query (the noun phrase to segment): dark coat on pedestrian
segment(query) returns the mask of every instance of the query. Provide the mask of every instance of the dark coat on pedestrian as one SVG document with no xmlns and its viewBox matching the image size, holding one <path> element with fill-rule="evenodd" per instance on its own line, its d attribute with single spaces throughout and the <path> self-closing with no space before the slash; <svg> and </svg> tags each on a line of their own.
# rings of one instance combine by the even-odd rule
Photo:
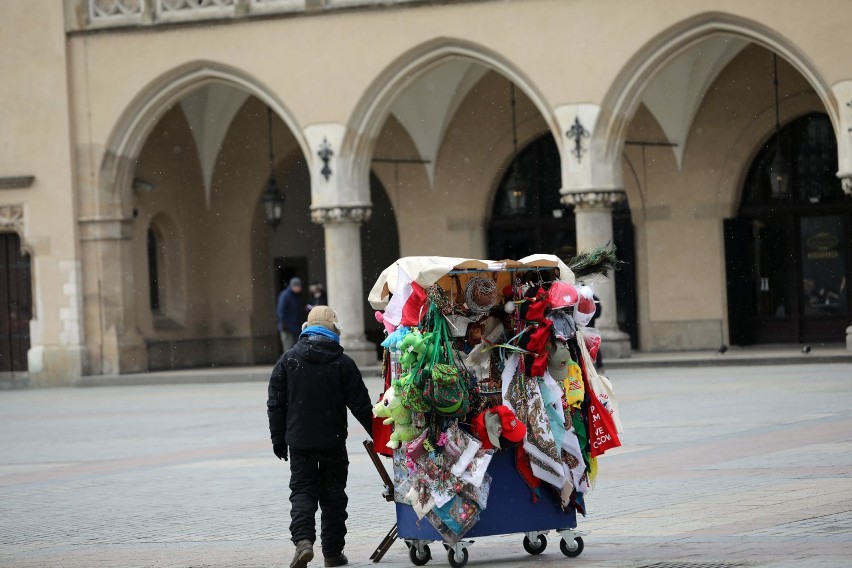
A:
<svg viewBox="0 0 852 568">
<path fill-rule="evenodd" d="M 276 307 L 276 313 L 278 324 L 278 330 L 296 334 L 300 333 L 301 327 L 301 304 L 299 296 L 288 286 L 279 295 Z"/>
<path fill-rule="evenodd" d="M 372 427 L 372 404 L 358 367 L 338 343 L 328 338 L 316 335 L 308 336 L 303 335 L 293 349 L 284 354 L 275 365 L 270 379 L 267 405 L 272 444 L 286 443 L 292 449 L 317 450 L 341 448 L 345 446 L 348 431 L 347 407 L 370 435 Z"/>
</svg>

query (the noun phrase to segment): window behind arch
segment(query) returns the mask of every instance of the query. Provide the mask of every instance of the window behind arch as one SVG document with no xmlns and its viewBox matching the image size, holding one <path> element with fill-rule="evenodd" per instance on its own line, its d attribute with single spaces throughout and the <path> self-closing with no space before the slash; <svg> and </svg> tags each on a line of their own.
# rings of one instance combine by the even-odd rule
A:
<svg viewBox="0 0 852 568">
<path fill-rule="evenodd" d="M 148 228 L 147 235 L 148 277 L 149 275 L 149 304 L 150 308 L 153 313 L 159 313 L 161 305 L 160 300 L 160 282 L 159 267 L 162 263 L 157 260 L 160 253 L 160 245 L 159 240 L 153 226 Z"/>
<path fill-rule="evenodd" d="M 822 113 L 811 113 L 795 120 L 782 128 L 779 133 L 767 140 L 755 159 L 747 175 L 741 207 L 746 210 L 769 205 L 776 206 L 844 202 L 844 196 L 840 181 L 836 176 L 838 165 L 837 143 L 829 117 Z M 779 149 L 788 165 L 790 177 L 786 196 L 781 199 L 773 199 L 770 184 L 770 167 Z"/>
<path fill-rule="evenodd" d="M 151 221 L 146 234 L 146 245 L 149 290 L 148 295 L 149 308 L 153 317 L 154 328 L 160 330 L 172 330 L 181 328 L 184 324 L 187 309 L 185 271 L 183 249 L 183 239 L 178 227 L 166 213 L 158 213 Z"/>
</svg>

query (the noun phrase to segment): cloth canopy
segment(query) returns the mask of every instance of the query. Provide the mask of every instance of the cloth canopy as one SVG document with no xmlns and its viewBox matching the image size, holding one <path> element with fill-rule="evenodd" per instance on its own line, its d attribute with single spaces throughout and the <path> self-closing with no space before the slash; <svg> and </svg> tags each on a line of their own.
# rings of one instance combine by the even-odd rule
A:
<svg viewBox="0 0 852 568">
<path fill-rule="evenodd" d="M 395 293 L 400 269 L 414 282 L 425 288 L 437 282 L 448 273 L 456 271 L 473 273 L 478 272 L 499 272 L 509 270 L 533 270 L 537 268 L 558 269 L 559 279 L 573 284 L 575 281 L 573 273 L 558 256 L 545 254 L 534 254 L 518 260 L 504 260 L 500 261 L 432 256 L 418 256 L 401 258 L 383 271 L 369 293 L 368 300 L 373 309 L 384 310 L 387 306 L 391 294 Z"/>
</svg>

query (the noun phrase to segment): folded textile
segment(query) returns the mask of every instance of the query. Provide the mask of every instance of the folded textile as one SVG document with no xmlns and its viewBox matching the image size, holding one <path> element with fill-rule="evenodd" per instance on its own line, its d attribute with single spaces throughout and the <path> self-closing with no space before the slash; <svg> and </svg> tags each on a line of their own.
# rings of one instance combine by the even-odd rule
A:
<svg viewBox="0 0 852 568">
<path fill-rule="evenodd" d="M 507 360 L 503 375 L 503 393 L 504 405 L 508 406 L 527 427 L 527 435 L 522 446 L 529 456 L 533 473 L 536 477 L 558 488 L 562 487 L 565 482 L 566 476 L 561 460 L 561 450 L 558 448 L 551 430 L 538 382 L 519 371 L 519 356 L 515 353 Z"/>
<path fill-rule="evenodd" d="M 452 465 L 449 471 L 457 477 L 461 477 L 476 455 L 482 445 L 480 441 L 460 429 L 455 421 L 446 430 L 446 441 L 444 445 L 444 454 L 448 459 L 447 463 Z"/>
<path fill-rule="evenodd" d="M 481 486 L 484 477 L 488 466 L 493 456 L 494 450 L 487 450 L 479 449 L 476 453 L 474 458 L 463 473 L 461 479 L 477 488 Z"/>
</svg>

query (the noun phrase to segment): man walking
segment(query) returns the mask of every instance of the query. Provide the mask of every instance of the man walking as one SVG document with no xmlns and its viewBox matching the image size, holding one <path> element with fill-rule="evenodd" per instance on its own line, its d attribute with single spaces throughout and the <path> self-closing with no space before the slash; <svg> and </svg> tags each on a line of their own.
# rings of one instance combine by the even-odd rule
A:
<svg viewBox="0 0 852 568">
<path fill-rule="evenodd" d="M 290 461 L 291 538 L 297 548 L 290 568 L 305 568 L 314 557 L 313 544 L 316 539 L 315 516 L 318 506 L 321 510 L 321 542 L 325 567 L 345 566 L 349 561 L 344 554 L 348 498 L 345 492 L 349 464 L 346 448 L 348 407 L 370 435 L 372 426 L 372 404 L 359 370 L 352 359 L 344 354 L 339 342 L 340 327 L 335 311 L 327 306 L 319 306 L 312 309 L 294 348 L 284 353 L 274 368 L 270 378 L 267 403 L 270 431 L 274 454 L 281 459 Z"/>
<path fill-rule="evenodd" d="M 283 350 L 285 353 L 293 347 L 300 330 L 301 316 L 301 304 L 299 296 L 302 290 L 302 281 L 297 277 L 292 277 L 288 286 L 279 295 L 276 307 L 276 314 Z"/>
</svg>

